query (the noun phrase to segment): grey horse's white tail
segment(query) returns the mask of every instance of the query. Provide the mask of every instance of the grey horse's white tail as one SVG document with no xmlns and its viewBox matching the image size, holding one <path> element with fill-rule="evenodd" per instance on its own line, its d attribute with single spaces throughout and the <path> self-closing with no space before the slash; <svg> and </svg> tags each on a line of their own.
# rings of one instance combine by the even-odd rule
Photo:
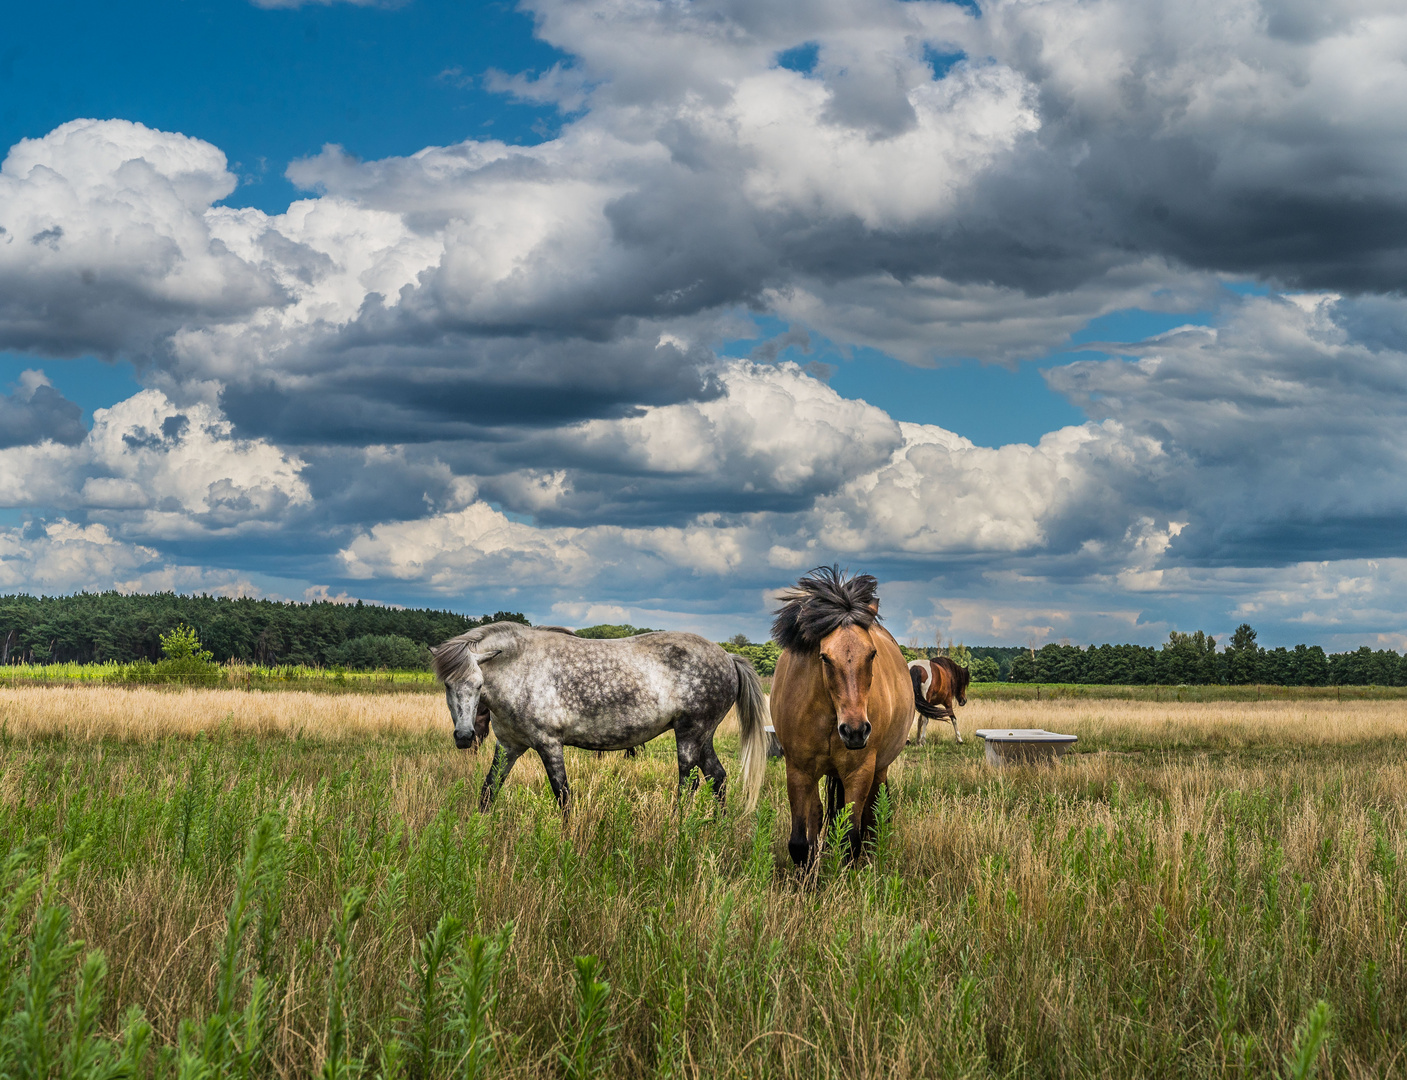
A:
<svg viewBox="0 0 1407 1080">
<path fill-rule="evenodd" d="M 765 774 L 767 745 L 766 726 L 769 714 L 760 678 L 749 660 L 733 654 L 733 661 L 739 675 L 739 688 L 736 704 L 741 729 L 740 750 L 742 781 L 748 813 L 755 809 Z"/>
</svg>

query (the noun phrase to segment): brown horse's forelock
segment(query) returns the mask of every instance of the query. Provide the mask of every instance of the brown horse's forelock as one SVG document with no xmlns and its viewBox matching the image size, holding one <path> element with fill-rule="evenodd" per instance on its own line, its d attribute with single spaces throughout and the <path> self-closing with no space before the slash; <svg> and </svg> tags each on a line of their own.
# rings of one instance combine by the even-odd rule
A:
<svg viewBox="0 0 1407 1080">
<path fill-rule="evenodd" d="M 853 625 L 867 630 L 878 618 L 877 578 L 867 574 L 845 577 L 836 566 L 822 566 L 809 571 L 796 585 L 780 594 L 784 605 L 776 611 L 771 635 L 781 648 L 799 652 L 816 651 L 825 637 L 843 627 Z"/>
</svg>

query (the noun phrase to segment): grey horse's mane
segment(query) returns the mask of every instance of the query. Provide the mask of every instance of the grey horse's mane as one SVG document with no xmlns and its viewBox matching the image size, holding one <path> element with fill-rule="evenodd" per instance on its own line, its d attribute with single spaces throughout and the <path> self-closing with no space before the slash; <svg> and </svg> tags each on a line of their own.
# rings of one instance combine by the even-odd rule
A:
<svg viewBox="0 0 1407 1080">
<path fill-rule="evenodd" d="M 853 625 L 867 630 L 878 618 L 877 578 L 867 574 L 847 576 L 835 565 L 817 567 L 801 578 L 796 585 L 780 594 L 783 606 L 777 610 L 772 627 L 772 637 L 782 648 L 798 652 L 811 652 L 817 650 L 823 638 L 844 626 Z"/>
<path fill-rule="evenodd" d="M 477 646 L 496 634 L 507 634 L 514 637 L 528 628 L 512 622 L 499 622 L 478 627 L 451 639 L 432 649 L 432 669 L 439 680 L 446 683 L 458 682 L 464 678 L 472 663 L 471 656 Z M 552 627 L 531 628 L 570 633 L 562 628 Z"/>
</svg>

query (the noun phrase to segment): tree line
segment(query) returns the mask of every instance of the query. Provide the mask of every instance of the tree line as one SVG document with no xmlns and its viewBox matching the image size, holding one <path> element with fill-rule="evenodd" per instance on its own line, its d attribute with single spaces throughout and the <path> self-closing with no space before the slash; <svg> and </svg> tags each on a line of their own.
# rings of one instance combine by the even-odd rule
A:
<svg viewBox="0 0 1407 1080">
<path fill-rule="evenodd" d="M 1200 631 L 1193 633 L 1172 632 L 1161 648 L 1133 645 L 1074 646 L 1051 643 L 1037 650 L 1020 650 L 1010 659 L 1006 681 L 1133 685 L 1204 685 L 1208 684 L 1310 686 L 1355 685 L 1407 686 L 1407 658 L 1389 649 L 1374 650 L 1366 645 L 1352 651 L 1329 654 L 1317 644 L 1268 649 L 1256 644 L 1256 630 L 1244 623 L 1234 633 L 1226 648 L 1218 652 L 1216 639 Z"/>
<path fill-rule="evenodd" d="M 52 597 L 0 595 L 0 663 L 114 662 L 160 661 L 163 637 L 184 623 L 218 662 L 241 661 L 263 665 L 296 664 L 327 667 L 424 667 L 428 648 L 476 626 L 503 620 L 529 624 L 521 613 L 500 611 L 475 618 L 443 610 L 398 608 L 321 601 L 302 603 L 195 595 L 102 592 Z M 1258 645 L 1254 628 L 1242 623 L 1224 650 L 1207 634 L 1173 632 L 1160 648 L 1126 644 L 1082 647 L 1052 643 L 1040 648 L 981 646 L 911 650 L 911 655 L 958 652 L 957 660 L 972 669 L 974 680 L 1129 685 L 1261 684 L 1295 686 L 1358 685 L 1407 686 L 1407 656 L 1370 646 L 1331 655 L 1316 644 L 1268 649 Z M 739 634 L 723 647 L 748 657 L 764 676 L 772 673 L 779 650 L 773 642 L 751 643 Z M 583 637 L 616 637 L 647 632 L 647 628 L 605 624 L 576 631 Z"/>
<path fill-rule="evenodd" d="M 422 650 L 484 623 L 503 620 L 528 623 L 523 614 L 500 611 L 476 619 L 447 611 L 326 602 L 300 603 L 168 593 L 143 595 L 106 592 L 53 597 L 0 595 L 0 663 L 113 662 L 159 661 L 162 656 L 161 639 L 183 623 L 194 630 L 202 647 L 220 664 L 235 660 L 264 665 L 362 666 L 367 658 L 391 650 L 424 657 Z"/>
</svg>

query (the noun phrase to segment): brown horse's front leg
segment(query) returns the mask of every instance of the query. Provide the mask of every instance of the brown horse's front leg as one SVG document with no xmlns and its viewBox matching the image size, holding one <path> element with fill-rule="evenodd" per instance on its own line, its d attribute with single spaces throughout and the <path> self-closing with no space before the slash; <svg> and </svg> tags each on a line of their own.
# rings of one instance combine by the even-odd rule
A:
<svg viewBox="0 0 1407 1080">
<path fill-rule="evenodd" d="M 873 829 L 873 805 L 877 790 L 874 769 L 875 762 L 872 756 L 867 761 L 844 776 L 843 781 L 844 798 L 846 803 L 851 806 L 852 822 L 848 838 L 852 861 L 860 859 L 863 849 L 863 843 Z"/>
<path fill-rule="evenodd" d="M 822 808 L 815 778 L 808 776 L 788 762 L 787 767 L 787 782 L 789 802 L 792 814 L 792 829 L 788 844 L 788 850 L 795 864 L 800 867 L 809 866 L 815 855 L 816 843 L 821 828 Z"/>
<path fill-rule="evenodd" d="M 873 842 L 876 838 L 876 806 L 879 793 L 881 789 L 887 782 L 887 767 L 876 776 L 864 803 L 859 828 L 859 844 L 857 848 L 857 856 L 863 849 L 863 844 Z"/>
</svg>

